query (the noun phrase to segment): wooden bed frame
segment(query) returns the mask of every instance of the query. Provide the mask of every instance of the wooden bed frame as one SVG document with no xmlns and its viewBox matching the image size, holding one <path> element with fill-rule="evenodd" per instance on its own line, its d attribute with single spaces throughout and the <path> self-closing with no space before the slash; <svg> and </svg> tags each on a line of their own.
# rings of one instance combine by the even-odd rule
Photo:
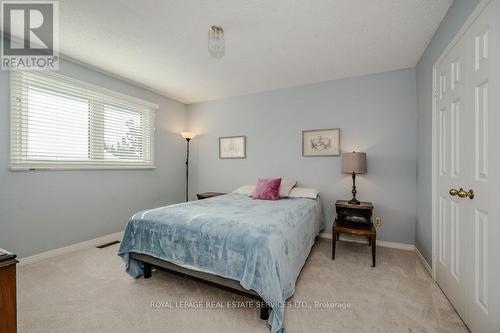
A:
<svg viewBox="0 0 500 333">
<path fill-rule="evenodd" d="M 134 252 L 130 252 L 130 258 L 142 262 L 144 266 L 144 278 L 147 279 L 151 277 L 152 273 L 152 268 L 155 267 L 175 273 L 180 274 L 186 277 L 225 289 L 245 296 L 261 302 L 260 311 L 260 319 L 265 320 L 269 319 L 270 308 L 255 291 L 244 289 L 237 280 L 230 279 L 207 273 L 186 268 L 151 256 Z"/>
</svg>

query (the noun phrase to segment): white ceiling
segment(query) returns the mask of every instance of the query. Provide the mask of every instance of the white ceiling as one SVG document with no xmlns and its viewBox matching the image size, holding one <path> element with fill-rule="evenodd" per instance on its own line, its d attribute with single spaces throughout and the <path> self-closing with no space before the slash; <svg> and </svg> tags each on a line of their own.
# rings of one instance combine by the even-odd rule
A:
<svg viewBox="0 0 500 333">
<path fill-rule="evenodd" d="M 191 103 L 311 83 L 411 67 L 415 66 L 450 4 L 452 0 L 179 0 L 162 1 L 158 0 L 61 0 L 60 5 L 60 52 L 67 56 L 148 87 L 155 91 L 185 103 Z M 207 29 L 214 24 L 224 26 L 226 41 L 226 56 L 220 59 L 209 57 L 207 50 Z"/>
</svg>

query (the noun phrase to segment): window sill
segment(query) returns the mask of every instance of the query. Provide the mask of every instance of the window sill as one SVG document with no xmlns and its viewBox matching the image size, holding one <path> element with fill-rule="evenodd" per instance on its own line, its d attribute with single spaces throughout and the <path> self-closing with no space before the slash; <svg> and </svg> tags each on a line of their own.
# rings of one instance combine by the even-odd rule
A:
<svg viewBox="0 0 500 333">
<path fill-rule="evenodd" d="M 153 165 L 24 165 L 22 166 L 18 165 L 12 166 L 9 167 L 10 171 L 74 171 L 97 170 L 152 170 L 157 168 Z"/>
</svg>

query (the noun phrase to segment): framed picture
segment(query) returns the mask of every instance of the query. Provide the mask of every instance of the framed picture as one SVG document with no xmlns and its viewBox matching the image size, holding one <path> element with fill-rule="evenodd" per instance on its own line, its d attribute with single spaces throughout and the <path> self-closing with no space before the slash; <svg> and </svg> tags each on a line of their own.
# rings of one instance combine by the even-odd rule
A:
<svg viewBox="0 0 500 333">
<path fill-rule="evenodd" d="M 229 137 L 219 137 L 219 159 L 242 159 L 246 158 L 246 136 L 231 136 Z"/>
<path fill-rule="evenodd" d="M 340 129 L 328 129 L 306 130 L 302 131 L 302 154 L 304 157 L 325 156 L 340 156 Z"/>
</svg>

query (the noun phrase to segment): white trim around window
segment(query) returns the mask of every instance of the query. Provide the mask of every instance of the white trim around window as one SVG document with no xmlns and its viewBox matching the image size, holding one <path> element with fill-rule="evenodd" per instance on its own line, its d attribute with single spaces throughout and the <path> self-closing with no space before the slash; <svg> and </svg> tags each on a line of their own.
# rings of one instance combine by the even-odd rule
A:
<svg viewBox="0 0 500 333">
<path fill-rule="evenodd" d="M 10 170 L 71 170 L 94 169 L 154 169 L 154 149 L 155 113 L 157 105 L 52 72 L 24 71 L 12 71 L 11 76 L 11 101 Z"/>
</svg>

